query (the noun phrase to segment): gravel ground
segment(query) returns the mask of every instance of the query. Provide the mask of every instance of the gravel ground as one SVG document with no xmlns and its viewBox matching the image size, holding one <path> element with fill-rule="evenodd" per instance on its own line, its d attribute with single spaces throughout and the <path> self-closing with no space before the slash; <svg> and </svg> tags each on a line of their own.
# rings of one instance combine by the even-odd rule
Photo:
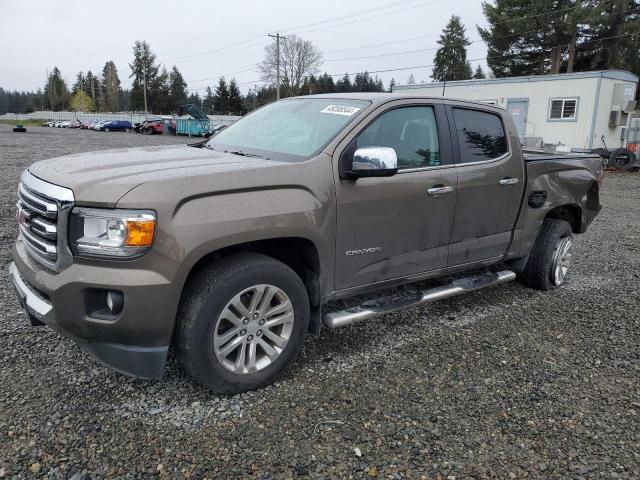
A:
<svg viewBox="0 0 640 480">
<path fill-rule="evenodd" d="M 163 381 L 152 382 L 126 378 L 99 365 L 70 342 L 47 329 L 27 326 L 6 276 L 11 244 L 15 237 L 14 207 L 19 173 L 34 161 L 63 154 L 117 147 L 182 142 L 186 139 L 30 127 L 27 134 L 13 134 L 6 125 L 0 125 L 0 206 L 0 272 L 2 311 L 0 315 L 0 478 L 336 478 L 443 479 L 482 478 L 640 478 L 640 306 L 638 299 L 640 256 L 640 174 L 608 174 L 602 194 L 603 211 L 587 233 L 577 238 L 571 282 L 559 291 L 541 293 L 513 283 L 420 308 L 411 309 L 307 340 L 300 360 L 282 380 L 260 391 L 219 398 L 189 383 L 172 358 Z"/>
</svg>

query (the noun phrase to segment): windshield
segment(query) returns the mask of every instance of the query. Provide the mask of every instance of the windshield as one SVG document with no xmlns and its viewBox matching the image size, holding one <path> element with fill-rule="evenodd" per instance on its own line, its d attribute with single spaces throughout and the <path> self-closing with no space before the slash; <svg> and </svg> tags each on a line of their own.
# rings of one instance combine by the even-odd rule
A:
<svg viewBox="0 0 640 480">
<path fill-rule="evenodd" d="M 276 102 L 261 108 L 226 128 L 213 137 L 207 145 L 209 148 L 247 155 L 257 155 L 269 157 L 273 154 L 280 154 L 280 156 L 308 157 L 317 153 L 329 143 L 342 128 L 366 108 L 370 102 L 344 99 L 295 98 Z"/>
</svg>

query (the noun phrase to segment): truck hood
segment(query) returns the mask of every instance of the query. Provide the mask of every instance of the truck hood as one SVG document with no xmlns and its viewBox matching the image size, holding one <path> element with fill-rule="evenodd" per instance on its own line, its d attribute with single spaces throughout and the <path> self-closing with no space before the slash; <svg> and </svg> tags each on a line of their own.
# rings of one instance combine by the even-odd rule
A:
<svg viewBox="0 0 640 480">
<path fill-rule="evenodd" d="M 132 189 L 144 183 L 172 178 L 181 178 L 249 169 L 263 168 L 283 164 L 281 162 L 257 158 L 246 157 L 214 151 L 206 148 L 195 148 L 184 145 L 118 149 L 70 155 L 40 161 L 29 167 L 29 172 L 45 181 L 72 189 L 77 203 L 98 206 L 114 206 L 120 198 Z"/>
</svg>

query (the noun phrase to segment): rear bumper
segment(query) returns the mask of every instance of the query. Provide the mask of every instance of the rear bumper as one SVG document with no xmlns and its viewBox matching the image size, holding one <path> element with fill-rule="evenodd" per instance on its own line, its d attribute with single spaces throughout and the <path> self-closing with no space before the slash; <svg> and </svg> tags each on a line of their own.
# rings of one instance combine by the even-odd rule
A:
<svg viewBox="0 0 640 480">
<path fill-rule="evenodd" d="M 56 275 L 37 266 L 25 251 L 23 243 L 19 239 L 13 250 L 14 261 L 9 265 L 9 274 L 20 301 L 32 325 L 47 325 L 63 336 L 71 339 L 82 348 L 108 367 L 127 375 L 144 378 L 158 378 L 162 377 L 172 333 L 175 316 L 175 301 L 170 282 L 155 271 L 100 267 L 75 264 Z M 125 300 L 122 312 L 113 319 L 92 318 L 87 312 L 85 292 L 96 288 L 107 289 L 111 287 L 124 293 Z"/>
</svg>

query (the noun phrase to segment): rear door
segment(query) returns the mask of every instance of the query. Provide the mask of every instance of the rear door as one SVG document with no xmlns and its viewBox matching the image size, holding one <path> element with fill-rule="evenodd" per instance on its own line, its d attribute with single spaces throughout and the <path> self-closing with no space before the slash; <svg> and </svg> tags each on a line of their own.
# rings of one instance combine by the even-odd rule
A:
<svg viewBox="0 0 640 480">
<path fill-rule="evenodd" d="M 453 104 L 446 107 L 452 128 L 454 155 L 458 177 L 457 201 L 449 254 L 449 265 L 454 266 L 498 258 L 504 255 L 511 241 L 511 236 L 521 204 L 525 180 L 524 164 L 519 146 L 519 138 L 512 126 L 510 131 L 500 110 L 476 108 L 472 106 L 461 106 Z"/>
<path fill-rule="evenodd" d="M 388 103 L 371 112 L 355 133 L 346 139 L 336 151 L 337 156 L 348 148 L 374 147 L 389 147 L 395 149 L 398 159 L 399 172 L 395 176 L 382 178 L 361 178 L 356 181 L 340 178 L 336 167 L 337 223 L 335 281 L 338 290 L 391 280 L 446 267 L 448 246 L 455 207 L 457 174 L 451 158 L 450 139 L 445 110 L 441 101 L 413 100 L 401 100 Z M 442 193 L 433 193 L 435 188 L 440 188 Z"/>
</svg>

